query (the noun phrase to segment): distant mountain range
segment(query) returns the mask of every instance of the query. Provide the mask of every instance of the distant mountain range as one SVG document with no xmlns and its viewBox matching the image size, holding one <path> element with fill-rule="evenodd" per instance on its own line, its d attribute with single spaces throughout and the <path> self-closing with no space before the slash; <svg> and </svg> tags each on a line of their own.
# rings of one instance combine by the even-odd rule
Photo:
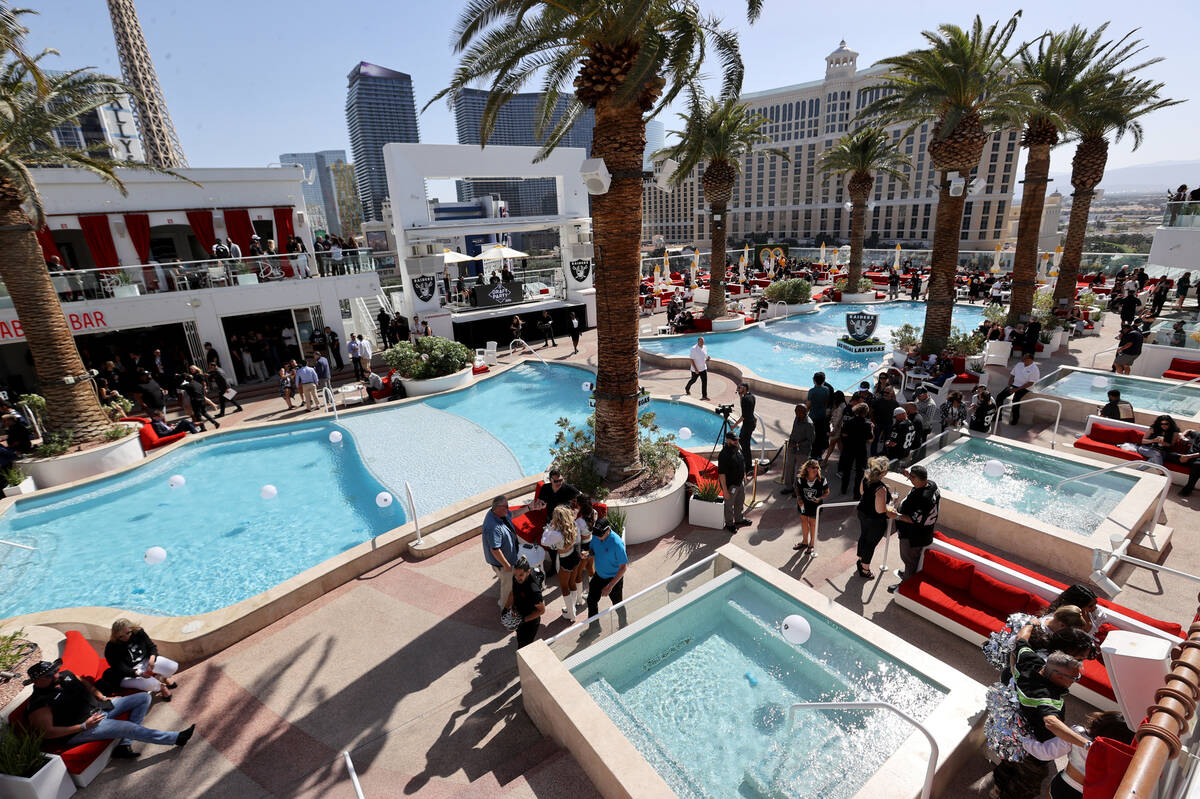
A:
<svg viewBox="0 0 1200 799">
<path fill-rule="evenodd" d="M 1200 160 L 1181 161 L 1168 161 L 1108 169 L 1100 186 L 1107 193 L 1140 192 L 1157 192 L 1165 195 L 1168 188 L 1173 189 L 1183 183 L 1193 188 L 1200 185 Z M 1050 191 L 1056 190 L 1067 196 L 1071 193 L 1070 172 L 1052 172 L 1049 177 L 1054 181 L 1050 184 Z"/>
</svg>

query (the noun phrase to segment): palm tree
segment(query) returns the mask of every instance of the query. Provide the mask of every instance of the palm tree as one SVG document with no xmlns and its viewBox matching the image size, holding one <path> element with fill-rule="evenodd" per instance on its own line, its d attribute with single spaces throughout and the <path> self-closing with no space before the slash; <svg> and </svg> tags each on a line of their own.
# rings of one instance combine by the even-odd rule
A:
<svg viewBox="0 0 1200 799">
<path fill-rule="evenodd" d="M 462 56 L 450 84 L 430 101 L 449 97 L 481 78 L 490 81 L 490 93 L 481 122 L 481 138 L 485 146 L 500 108 L 535 75 L 541 75 L 542 96 L 535 132 L 544 138 L 540 154 L 549 153 L 586 107 L 595 111 L 591 157 L 603 159 L 612 177 L 608 192 L 592 197 L 596 274 L 598 347 L 595 419 L 595 458 L 608 464 L 613 479 L 638 468 L 637 349 L 642 193 L 642 169 L 646 119 L 698 83 L 702 63 L 711 46 L 719 61 L 723 81 L 722 96 L 737 96 L 744 71 L 735 33 L 722 28 L 719 19 L 703 17 L 693 0 L 470 0 L 453 33 L 453 46 Z M 574 91 L 562 115 L 555 115 L 558 101 L 572 80 Z M 756 20 L 764 0 L 746 0 L 749 21 Z"/>
<path fill-rule="evenodd" d="M 1085 110 L 1094 93 L 1109 78 L 1126 70 L 1137 70 L 1147 64 L 1126 68 L 1125 63 L 1142 49 L 1137 41 L 1129 41 L 1129 34 L 1116 42 L 1101 42 L 1108 23 L 1104 23 L 1092 34 L 1078 24 L 1061 33 L 1048 34 L 1039 39 L 1036 53 L 1029 46 L 1021 50 L 1019 72 L 1035 84 L 1034 99 L 1036 104 L 1025 118 L 1021 145 L 1029 150 L 1026 166 L 1014 261 L 1012 291 L 1008 324 L 1014 324 L 1032 311 L 1037 272 L 1038 242 L 1049 170 L 1051 149 L 1059 143 L 1061 134 L 1070 123 L 1071 113 Z"/>
<path fill-rule="evenodd" d="M 867 126 L 845 135 L 823 153 L 817 164 L 818 172 L 849 177 L 847 188 L 852 207 L 849 272 L 847 278 L 847 292 L 854 292 L 862 274 L 862 258 L 868 197 L 874 187 L 877 174 L 883 173 L 907 184 L 907 172 L 911 170 L 911 160 L 901 153 L 890 135 L 879 128 Z"/>
<path fill-rule="evenodd" d="M 679 114 L 685 124 L 684 131 L 671 131 L 680 141 L 651 155 L 653 159 L 668 158 L 678 161 L 679 165 L 670 182 L 677 186 L 701 163 L 705 164 L 701 185 L 712 216 L 709 297 L 704 316 L 710 320 L 725 316 L 726 242 L 726 212 L 736 182 L 742 171 L 742 160 L 753 151 L 789 159 L 788 152 L 778 148 L 761 148 L 755 151 L 755 146 L 771 140 L 760 130 L 768 120 L 760 114 L 754 113 L 734 96 L 720 99 L 695 95 L 691 98 L 689 114 Z"/>
<path fill-rule="evenodd" d="M 1111 76 L 1103 85 L 1094 88 L 1087 96 L 1079 95 L 1077 105 L 1069 114 L 1072 134 L 1078 141 L 1072 163 L 1071 182 L 1074 190 L 1067 234 L 1054 293 L 1055 302 L 1073 302 L 1090 208 L 1096 186 L 1102 181 L 1106 165 L 1110 134 L 1117 143 L 1127 134 L 1133 136 L 1133 150 L 1142 144 L 1143 132 L 1140 120 L 1154 111 L 1178 104 L 1183 101 L 1160 97 L 1165 84 L 1126 76 Z"/>
<path fill-rule="evenodd" d="M 117 80 L 82 69 L 59 74 L 44 74 L 37 64 L 50 50 L 32 58 L 21 49 L 26 31 L 18 16 L 27 12 L 2 10 L 0 14 L 0 48 L 3 52 L 0 68 L 0 223 L 0 275 L 21 321 L 41 392 L 46 400 L 45 424 L 52 431 L 73 431 L 76 441 L 96 440 L 110 426 L 78 351 L 44 262 L 35 232 L 45 224 L 42 202 L 30 168 L 45 165 L 66 166 L 86 170 L 126 193 L 115 169 L 138 165 L 101 155 L 94 150 L 59 147 L 53 136 L 54 129 L 131 92 Z"/>
<path fill-rule="evenodd" d="M 978 165 L 991 128 L 1013 118 L 1030 105 L 1030 82 L 1021 76 L 1013 76 L 1011 66 L 1015 55 L 1007 52 L 1019 18 L 1019 12 L 1004 24 L 995 23 L 985 28 L 977 15 L 969 32 L 951 24 L 940 25 L 936 32 L 922 32 L 929 46 L 878 62 L 890 68 L 879 84 L 888 94 L 864 109 L 864 115 L 917 126 L 933 120 L 934 124 L 928 150 L 933 167 L 944 174 L 940 182 L 922 350 L 939 352 L 950 334 L 961 220 L 966 197 L 963 182 Z"/>
</svg>

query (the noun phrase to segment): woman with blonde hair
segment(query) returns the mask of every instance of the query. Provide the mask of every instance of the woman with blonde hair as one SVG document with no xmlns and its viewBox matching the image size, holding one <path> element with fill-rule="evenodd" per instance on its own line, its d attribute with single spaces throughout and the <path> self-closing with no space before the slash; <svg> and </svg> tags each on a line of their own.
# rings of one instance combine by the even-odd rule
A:
<svg viewBox="0 0 1200 799">
<path fill-rule="evenodd" d="M 566 502 L 555 507 L 551 517 L 547 523 L 540 542 L 548 551 L 557 553 L 558 559 L 557 573 L 564 605 L 561 616 L 572 623 L 576 616 L 575 610 L 576 602 L 575 591 L 579 590 L 575 578 L 575 571 L 580 562 L 580 557 L 575 548 L 577 530 L 575 510 Z"/>
<path fill-rule="evenodd" d="M 165 701 L 170 701 L 170 689 L 177 685 L 169 679 L 178 669 L 178 663 L 158 654 L 157 647 L 142 628 L 126 618 L 119 618 L 112 624 L 110 640 L 105 646 L 104 657 L 110 667 L 102 677 L 105 682 L 121 688 L 156 693 Z"/>
<path fill-rule="evenodd" d="M 889 518 L 894 518 L 898 513 L 890 506 L 891 494 L 882 478 L 887 474 L 889 466 L 888 458 L 880 456 L 871 458 L 867 462 L 868 470 L 862 481 L 861 499 L 857 508 L 857 514 L 860 524 L 860 535 L 857 548 L 857 575 L 866 579 L 874 579 L 874 575 L 869 566 L 878 543 L 886 535 Z"/>
</svg>

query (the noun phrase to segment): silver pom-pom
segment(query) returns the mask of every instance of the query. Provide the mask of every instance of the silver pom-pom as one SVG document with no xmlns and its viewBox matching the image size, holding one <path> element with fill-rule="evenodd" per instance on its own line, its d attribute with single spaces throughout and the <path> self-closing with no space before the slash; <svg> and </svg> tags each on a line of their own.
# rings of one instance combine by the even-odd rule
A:
<svg viewBox="0 0 1200 799">
<path fill-rule="evenodd" d="M 1020 712 L 1017 698 L 1012 685 L 998 682 L 988 688 L 986 695 L 987 718 L 984 726 L 986 746 L 1001 759 L 1017 761 L 1022 759 L 1027 755 L 1021 741 L 1029 736 L 1028 728 Z"/>
<path fill-rule="evenodd" d="M 501 616 L 501 623 L 506 629 L 511 631 L 516 629 L 523 621 L 522 616 L 511 609 L 506 609 Z"/>
<path fill-rule="evenodd" d="M 988 663 L 998 671 L 1002 671 L 1009 666 L 1009 657 L 1014 647 L 1017 632 L 1026 625 L 1037 621 L 1037 617 L 1026 613 L 1015 613 L 1010 615 L 1004 627 L 990 635 L 988 640 L 982 647 L 984 656 Z"/>
</svg>

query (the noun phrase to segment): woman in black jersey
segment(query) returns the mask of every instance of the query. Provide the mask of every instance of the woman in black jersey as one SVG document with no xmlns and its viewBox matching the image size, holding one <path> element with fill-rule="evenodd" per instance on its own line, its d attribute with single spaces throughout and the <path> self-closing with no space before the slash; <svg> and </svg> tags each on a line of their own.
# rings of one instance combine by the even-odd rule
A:
<svg viewBox="0 0 1200 799">
<path fill-rule="evenodd" d="M 896 511 L 890 507 L 891 493 L 883 481 L 883 477 L 887 474 L 889 462 L 887 457 L 872 457 L 868 462 L 868 471 L 862 482 L 862 496 L 857 509 L 857 514 L 860 524 L 860 535 L 857 548 L 857 575 L 866 579 L 874 579 L 874 575 L 869 566 L 877 544 L 886 535 L 889 518 L 896 516 Z"/>
</svg>

